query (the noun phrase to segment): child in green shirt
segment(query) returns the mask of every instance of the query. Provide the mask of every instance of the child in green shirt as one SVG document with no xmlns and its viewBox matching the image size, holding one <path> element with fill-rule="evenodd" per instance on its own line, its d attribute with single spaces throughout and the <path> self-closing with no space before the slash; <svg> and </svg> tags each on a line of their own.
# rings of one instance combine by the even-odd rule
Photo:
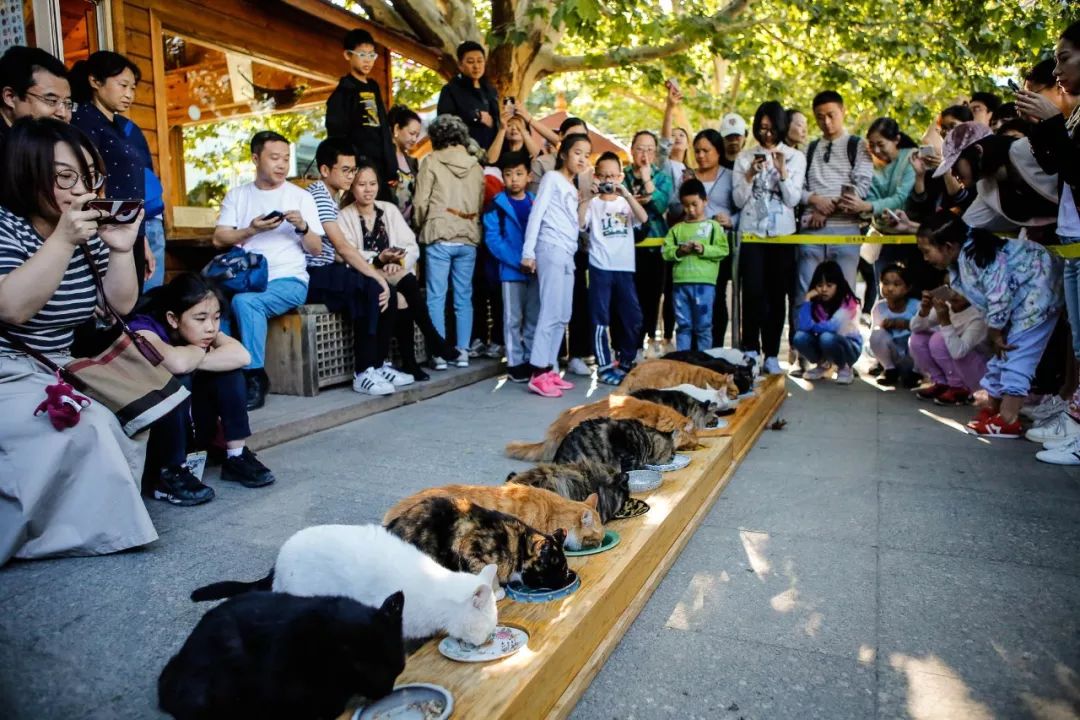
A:
<svg viewBox="0 0 1080 720">
<path fill-rule="evenodd" d="M 707 196 L 703 185 L 699 179 L 689 179 L 679 189 L 680 200 L 685 213 L 684 220 L 671 228 L 666 235 L 662 250 L 662 258 L 673 263 L 674 305 L 676 320 L 676 346 L 679 351 L 691 349 L 695 338 L 697 350 L 704 350 L 712 346 L 712 311 L 720 263 L 729 253 L 726 231 L 715 220 L 705 219 Z"/>
</svg>

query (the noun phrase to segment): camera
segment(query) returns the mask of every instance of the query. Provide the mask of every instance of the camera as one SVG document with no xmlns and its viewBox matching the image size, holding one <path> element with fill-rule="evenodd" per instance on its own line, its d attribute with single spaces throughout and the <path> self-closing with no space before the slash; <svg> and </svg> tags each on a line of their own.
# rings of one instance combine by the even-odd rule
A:
<svg viewBox="0 0 1080 720">
<path fill-rule="evenodd" d="M 615 184 L 609 181 L 599 183 L 598 188 L 598 192 L 602 194 L 611 194 L 615 193 Z"/>
</svg>

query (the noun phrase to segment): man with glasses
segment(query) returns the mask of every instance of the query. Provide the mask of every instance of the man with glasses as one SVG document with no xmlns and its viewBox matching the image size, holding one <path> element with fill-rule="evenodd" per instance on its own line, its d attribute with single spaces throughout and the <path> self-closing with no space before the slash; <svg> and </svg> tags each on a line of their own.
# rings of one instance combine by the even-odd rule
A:
<svg viewBox="0 0 1080 720">
<path fill-rule="evenodd" d="M 357 156 L 366 158 L 376 166 L 380 181 L 378 199 L 392 202 L 389 183 L 397 177 L 396 153 L 393 147 L 391 130 L 379 86 L 370 76 L 379 56 L 373 38 L 365 29 L 353 29 L 346 34 L 344 40 L 344 58 L 348 62 L 350 73 L 341 78 L 337 87 L 327 101 L 326 126 L 328 137 L 345 139 L 352 143 Z"/>
<path fill-rule="evenodd" d="M 19 46 L 12 46 L 0 58 L 0 141 L 6 136 L 8 130 L 15 120 L 25 117 L 41 118 L 52 117 L 69 123 L 75 106 L 71 99 L 71 91 L 67 76 L 67 70 L 62 62 L 42 49 Z"/>
</svg>

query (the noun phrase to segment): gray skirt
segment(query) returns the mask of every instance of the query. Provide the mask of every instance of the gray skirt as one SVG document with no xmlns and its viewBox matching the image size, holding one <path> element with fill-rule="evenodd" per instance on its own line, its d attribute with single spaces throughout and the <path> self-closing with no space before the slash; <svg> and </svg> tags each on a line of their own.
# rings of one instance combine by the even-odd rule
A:
<svg viewBox="0 0 1080 720">
<path fill-rule="evenodd" d="M 78 425 L 59 431 L 55 430 L 45 414 L 35 417 L 34 410 L 45 398 L 45 387 L 56 382 L 54 374 L 28 356 L 0 356 L 0 566 L 13 557 L 24 559 L 105 554 L 139 546 L 158 539 L 140 493 L 140 480 L 146 445 L 127 438 L 113 414 L 95 401 L 82 411 Z M 61 366 L 72 358 L 59 354 L 51 357 Z"/>
</svg>

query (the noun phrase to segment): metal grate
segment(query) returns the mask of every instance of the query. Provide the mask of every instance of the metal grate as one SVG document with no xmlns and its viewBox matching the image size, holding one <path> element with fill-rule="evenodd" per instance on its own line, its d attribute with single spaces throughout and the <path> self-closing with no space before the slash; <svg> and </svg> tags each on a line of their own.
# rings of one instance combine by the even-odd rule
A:
<svg viewBox="0 0 1080 720">
<path fill-rule="evenodd" d="M 328 313 L 315 315 L 315 343 L 318 387 L 323 387 L 334 384 L 350 381 L 353 376 L 354 358 L 353 347 L 354 339 L 351 324 L 345 320 L 343 315 L 336 313 Z"/>
</svg>

